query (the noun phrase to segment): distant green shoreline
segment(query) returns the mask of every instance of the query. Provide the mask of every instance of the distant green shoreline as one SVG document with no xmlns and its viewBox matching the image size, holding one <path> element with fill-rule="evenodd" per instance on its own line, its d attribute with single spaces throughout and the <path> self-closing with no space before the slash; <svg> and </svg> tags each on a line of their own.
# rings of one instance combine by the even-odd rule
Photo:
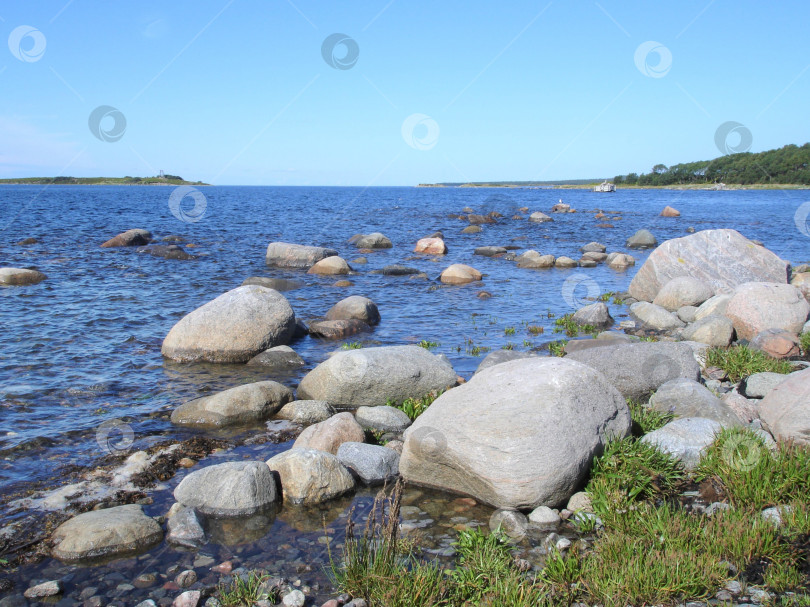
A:
<svg viewBox="0 0 810 607">
<path fill-rule="evenodd" d="M 22 178 L 0 179 L 0 185 L 150 185 L 163 186 L 174 185 L 206 186 L 210 184 L 199 181 L 195 182 L 188 181 L 176 176 L 154 177 L 128 177 L 96 177 L 86 178 L 64 177 L 34 177 Z"/>
<path fill-rule="evenodd" d="M 617 190 L 631 189 L 636 190 L 691 190 L 714 191 L 737 190 L 801 190 L 810 189 L 810 185 L 800 184 L 724 184 L 722 188 L 709 184 L 642 185 L 623 185 L 617 186 Z M 590 190 L 602 182 L 579 183 L 575 184 L 569 183 L 549 183 L 498 182 L 490 183 L 446 184 L 441 183 L 433 184 L 420 184 L 416 187 L 457 188 L 532 188 L 555 189 L 581 189 Z"/>
</svg>

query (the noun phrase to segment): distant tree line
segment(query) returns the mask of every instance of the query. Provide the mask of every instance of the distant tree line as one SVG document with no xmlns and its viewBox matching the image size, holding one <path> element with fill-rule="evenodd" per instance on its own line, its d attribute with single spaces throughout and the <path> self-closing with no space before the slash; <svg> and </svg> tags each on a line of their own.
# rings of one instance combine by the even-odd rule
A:
<svg viewBox="0 0 810 607">
<path fill-rule="evenodd" d="M 678 164 L 668 167 L 662 164 L 655 165 L 650 173 L 619 175 L 613 179 L 616 185 L 662 186 L 680 184 L 707 184 L 718 183 L 743 184 L 810 184 L 810 142 L 801 146 L 787 145 L 781 148 L 757 153 L 746 152 L 722 156 L 713 160 Z"/>
</svg>

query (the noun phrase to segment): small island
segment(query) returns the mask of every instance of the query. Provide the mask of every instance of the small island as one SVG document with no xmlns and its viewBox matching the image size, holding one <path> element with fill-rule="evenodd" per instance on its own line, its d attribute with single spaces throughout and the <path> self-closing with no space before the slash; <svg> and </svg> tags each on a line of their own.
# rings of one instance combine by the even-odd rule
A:
<svg viewBox="0 0 810 607">
<path fill-rule="evenodd" d="M 193 182 L 176 175 L 165 174 L 161 171 L 160 175 L 151 177 L 134 177 L 130 176 L 120 177 L 72 177 L 68 176 L 46 177 L 33 177 L 0 179 L 0 185 L 159 185 L 180 185 L 203 186 L 211 185 L 200 181 Z"/>
</svg>

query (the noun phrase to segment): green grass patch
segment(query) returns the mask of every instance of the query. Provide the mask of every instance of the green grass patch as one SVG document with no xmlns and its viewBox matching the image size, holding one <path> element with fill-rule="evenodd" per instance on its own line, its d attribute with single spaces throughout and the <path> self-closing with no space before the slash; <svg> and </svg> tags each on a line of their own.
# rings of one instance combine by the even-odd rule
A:
<svg viewBox="0 0 810 607">
<path fill-rule="evenodd" d="M 592 325 L 578 325 L 573 319 L 573 314 L 570 313 L 556 319 L 555 322 L 554 333 L 564 333 L 569 337 L 576 337 L 581 333 L 592 335 L 596 335 L 600 332 L 599 329 Z"/>
<path fill-rule="evenodd" d="M 506 336 L 510 336 L 515 335 L 516 331 L 516 327 L 508 327 L 504 329 L 504 332 Z"/>
<path fill-rule="evenodd" d="M 267 600 L 275 604 L 279 599 L 279 589 L 267 583 L 271 576 L 259 571 L 250 571 L 244 576 L 235 576 L 230 584 L 219 586 L 215 594 L 223 607 L 252 607 L 257 601 Z"/>
<path fill-rule="evenodd" d="M 548 346 L 549 351 L 552 356 L 561 357 L 565 356 L 565 346 L 569 341 L 564 339 L 555 341 L 549 343 Z"/>
<path fill-rule="evenodd" d="M 810 353 L 810 332 L 806 332 L 801 334 L 800 339 L 800 345 L 802 353 L 806 356 Z"/>
<path fill-rule="evenodd" d="M 785 360 L 778 360 L 771 357 L 761 351 L 752 349 L 744 345 L 738 345 L 727 348 L 717 347 L 710 348 L 706 354 L 706 367 L 714 366 L 723 369 L 731 380 L 736 382 L 755 373 L 764 372 L 772 372 L 784 374 L 790 373 L 793 369 L 791 363 Z"/>
<path fill-rule="evenodd" d="M 363 347 L 362 343 L 358 342 L 354 341 L 356 342 L 349 342 L 342 344 L 341 349 L 343 350 L 347 350 L 360 349 Z"/>
<path fill-rule="evenodd" d="M 416 345 L 423 348 L 427 350 L 431 350 L 437 348 L 441 345 L 439 342 L 430 341 L 426 340 L 420 340 Z"/>
<path fill-rule="evenodd" d="M 406 399 L 401 403 L 397 403 L 392 400 L 387 401 L 386 405 L 401 409 L 413 421 L 426 410 L 444 391 L 434 391 L 420 398 L 410 398 Z"/>
<path fill-rule="evenodd" d="M 627 403 L 630 411 L 634 426 L 634 434 L 640 436 L 661 428 L 675 417 L 670 414 L 658 412 L 647 405 L 631 399 L 627 399 Z"/>
</svg>

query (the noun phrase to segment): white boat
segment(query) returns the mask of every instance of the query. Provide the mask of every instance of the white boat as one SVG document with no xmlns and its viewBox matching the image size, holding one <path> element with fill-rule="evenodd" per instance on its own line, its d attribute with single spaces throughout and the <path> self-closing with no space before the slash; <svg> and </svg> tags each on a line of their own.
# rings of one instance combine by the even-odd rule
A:
<svg viewBox="0 0 810 607">
<path fill-rule="evenodd" d="M 607 182 L 609 181 L 605 181 L 600 184 L 594 187 L 593 192 L 616 192 L 616 186 L 612 183 Z"/>
</svg>

